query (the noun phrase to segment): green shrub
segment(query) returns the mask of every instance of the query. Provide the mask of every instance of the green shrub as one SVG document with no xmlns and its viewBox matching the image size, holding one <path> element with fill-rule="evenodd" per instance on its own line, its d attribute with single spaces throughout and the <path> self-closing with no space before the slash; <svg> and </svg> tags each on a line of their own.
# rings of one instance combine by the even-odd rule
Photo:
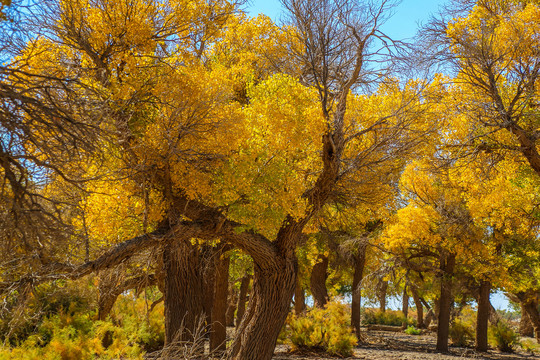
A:
<svg viewBox="0 0 540 360">
<path fill-rule="evenodd" d="M 489 338 L 491 343 L 498 349 L 503 352 L 513 352 L 515 345 L 519 345 L 519 336 L 510 326 L 506 321 L 502 320 L 497 323 L 497 325 L 493 325 L 489 327 Z"/>
<path fill-rule="evenodd" d="M 344 356 L 348 356 L 352 355 L 352 350 L 357 342 L 355 335 L 353 334 L 349 325 L 350 317 L 346 305 L 335 302 L 330 302 L 323 309 L 313 308 L 304 315 L 299 317 L 293 316 L 289 319 L 289 329 L 290 333 L 289 338 L 294 349 L 302 349 L 306 348 L 323 350 L 332 355 Z"/>
<path fill-rule="evenodd" d="M 470 345 L 474 340 L 474 330 L 471 326 L 460 320 L 456 319 L 450 327 L 449 332 L 449 337 L 451 340 L 453 345 L 461 347 L 465 347 Z"/>
<path fill-rule="evenodd" d="M 401 311 L 396 311 L 388 310 L 384 312 L 378 311 L 371 311 L 369 310 L 364 312 L 362 319 L 363 324 L 373 324 L 395 326 L 400 326 L 404 324 L 416 326 L 416 322 L 414 320 L 406 318 Z"/>
<path fill-rule="evenodd" d="M 406 330 L 405 331 L 406 334 L 413 335 L 419 335 L 421 334 L 421 330 L 418 329 L 413 326 L 408 326 Z"/>
</svg>

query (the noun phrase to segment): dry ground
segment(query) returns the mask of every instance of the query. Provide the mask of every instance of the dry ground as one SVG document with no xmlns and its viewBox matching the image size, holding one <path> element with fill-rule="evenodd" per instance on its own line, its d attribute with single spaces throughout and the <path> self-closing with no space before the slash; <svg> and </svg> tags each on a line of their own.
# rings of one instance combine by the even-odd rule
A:
<svg viewBox="0 0 540 360">
<path fill-rule="evenodd" d="M 513 360 L 540 359 L 540 354 L 528 354 L 518 349 L 514 354 L 502 353 L 496 350 L 492 349 L 487 353 L 477 353 L 473 349 L 454 347 L 450 346 L 450 352 L 446 354 L 437 353 L 435 350 L 436 339 L 433 334 L 421 335 L 414 336 L 403 333 L 379 332 L 372 331 L 366 336 L 367 344 L 361 346 L 354 351 L 354 356 L 347 359 L 384 360 L 447 360 L 470 359 L 499 360 Z M 315 353 L 291 354 L 287 346 L 281 345 L 276 348 L 276 351 L 273 360 L 311 360 L 336 359 L 331 357 Z"/>
</svg>

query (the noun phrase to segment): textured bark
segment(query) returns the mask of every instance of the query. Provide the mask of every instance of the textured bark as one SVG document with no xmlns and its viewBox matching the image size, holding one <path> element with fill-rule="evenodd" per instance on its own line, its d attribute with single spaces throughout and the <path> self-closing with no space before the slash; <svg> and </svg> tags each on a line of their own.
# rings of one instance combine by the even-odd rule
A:
<svg viewBox="0 0 540 360">
<path fill-rule="evenodd" d="M 231 347 L 229 358 L 234 360 L 257 359 L 271 359 L 273 354 L 277 339 L 289 311 L 297 280 L 297 263 L 296 258 L 284 259 L 278 268 L 262 268 L 255 264 L 252 294 L 248 308 L 237 331 L 237 335 Z"/>
<path fill-rule="evenodd" d="M 163 264 L 166 275 L 165 278 L 164 306 L 165 330 L 165 345 L 170 344 L 177 340 L 192 341 L 191 335 L 195 330 L 199 322 L 204 315 L 203 306 L 204 299 L 203 286 L 203 278 L 200 263 L 200 256 L 198 247 L 193 245 L 189 241 L 177 240 L 163 247 Z"/>
<path fill-rule="evenodd" d="M 131 289 L 136 289 L 138 294 L 143 288 L 157 284 L 156 276 L 152 274 L 146 274 L 126 279 L 123 270 L 116 270 L 113 272 L 109 272 L 100 275 L 98 289 L 98 320 L 106 320 L 112 309 L 119 295 Z"/>
<path fill-rule="evenodd" d="M 362 244 L 359 248 L 353 259 L 354 261 L 354 271 L 352 289 L 351 319 L 351 324 L 359 341 L 362 338 L 361 333 L 361 282 L 363 278 L 363 274 L 365 266 L 366 260 L 366 254 L 367 244 Z"/>
<path fill-rule="evenodd" d="M 388 285 L 388 281 L 380 281 L 378 285 L 377 293 L 377 297 L 379 302 L 379 309 L 382 313 L 386 311 L 386 298 Z"/>
<path fill-rule="evenodd" d="M 296 285 L 294 297 L 295 313 L 298 316 L 302 314 L 305 310 L 306 307 L 305 302 L 305 297 L 304 290 L 300 282 L 300 281 L 299 277 Z"/>
<path fill-rule="evenodd" d="M 237 308 L 238 298 L 238 291 L 234 288 L 234 283 L 230 283 L 228 293 L 229 293 L 228 300 L 228 305 L 226 313 L 226 318 L 227 326 L 232 327 L 234 327 L 235 323 L 235 313 Z"/>
<path fill-rule="evenodd" d="M 452 292 L 452 280 L 455 264 L 455 255 L 450 253 L 441 255 L 441 261 L 440 268 L 442 273 L 441 280 L 441 293 L 439 301 L 439 308 L 436 350 L 443 352 L 448 352 L 448 341 L 450 321 L 451 309 L 453 301 Z"/>
<path fill-rule="evenodd" d="M 213 294 L 214 295 L 211 320 L 212 320 L 211 326 L 210 343 L 210 350 L 220 352 L 226 350 L 226 324 L 227 300 L 230 258 L 227 256 L 222 256 L 217 263 L 215 278 L 215 286 Z"/>
<path fill-rule="evenodd" d="M 319 255 L 316 263 L 313 267 L 310 280 L 310 286 L 314 301 L 314 306 L 321 308 L 325 306 L 328 301 L 328 294 L 326 286 L 327 273 L 328 265 L 328 257 L 323 255 Z"/>
<path fill-rule="evenodd" d="M 205 254 L 202 256 L 200 260 L 206 263 L 201 270 L 203 274 L 202 278 L 203 280 L 203 294 L 204 298 L 203 305 L 203 309 L 205 317 L 205 324 L 208 330 L 211 330 L 213 320 L 212 319 L 212 314 L 214 302 L 215 283 L 216 279 L 217 263 L 216 257 L 220 256 L 218 254 L 214 257 L 209 253 L 213 250 L 209 248 L 204 249 Z"/>
<path fill-rule="evenodd" d="M 520 302 L 521 312 L 521 316 L 519 328 L 519 332 L 521 336 L 533 337 L 534 335 L 534 329 L 533 324 L 526 310 L 525 309 L 524 304 Z"/>
<path fill-rule="evenodd" d="M 524 308 L 530 319 L 532 323 L 536 340 L 540 343 L 540 314 L 538 308 L 538 301 L 536 300 L 529 300 L 524 303 Z"/>
<path fill-rule="evenodd" d="M 408 316 L 409 304 L 409 296 L 407 292 L 407 286 L 405 286 L 403 291 L 402 300 L 402 311 L 405 318 L 409 317 Z"/>
<path fill-rule="evenodd" d="M 490 295 L 491 285 L 488 281 L 482 281 L 480 285 L 479 293 L 478 306 L 477 316 L 476 333 L 476 351 L 486 352 L 488 349 L 488 327 L 490 308 L 490 303 L 489 299 Z"/>
<path fill-rule="evenodd" d="M 250 281 L 251 281 L 251 276 L 247 275 L 242 278 L 241 283 L 238 301 L 236 321 L 236 327 L 238 328 L 242 320 L 245 313 L 246 304 L 247 300 L 248 293 Z"/>
<path fill-rule="evenodd" d="M 422 302 L 419 295 L 417 289 L 416 291 L 415 287 L 411 287 L 411 291 L 416 308 L 417 316 L 417 328 L 422 329 L 426 327 L 424 323 L 424 314 Z"/>
</svg>

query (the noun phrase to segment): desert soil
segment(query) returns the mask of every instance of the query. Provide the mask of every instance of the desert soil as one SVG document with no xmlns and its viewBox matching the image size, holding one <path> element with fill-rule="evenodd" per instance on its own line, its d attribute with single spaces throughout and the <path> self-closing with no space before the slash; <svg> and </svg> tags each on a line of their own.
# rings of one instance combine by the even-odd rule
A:
<svg viewBox="0 0 540 360">
<path fill-rule="evenodd" d="M 384 360 L 446 360 L 469 359 L 502 360 L 511 360 L 540 359 L 540 355 L 527 353 L 517 350 L 513 354 L 503 353 L 491 348 L 487 353 L 478 353 L 473 348 L 450 347 L 449 353 L 443 354 L 437 353 L 435 349 L 436 339 L 433 334 L 417 335 L 408 335 L 404 333 L 398 333 L 371 331 L 365 337 L 366 343 L 355 349 L 353 356 L 347 359 Z M 329 356 L 318 353 L 291 353 L 289 347 L 284 345 L 278 345 L 273 360 L 317 360 L 336 359 Z"/>
</svg>

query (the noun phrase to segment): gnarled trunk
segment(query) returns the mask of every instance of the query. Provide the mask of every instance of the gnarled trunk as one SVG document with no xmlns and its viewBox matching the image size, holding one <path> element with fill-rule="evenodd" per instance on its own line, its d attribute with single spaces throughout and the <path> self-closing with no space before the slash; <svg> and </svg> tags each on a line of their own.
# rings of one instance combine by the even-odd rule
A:
<svg viewBox="0 0 540 360">
<path fill-rule="evenodd" d="M 310 284 L 311 290 L 313 297 L 315 306 L 321 308 L 325 306 L 328 301 L 328 294 L 326 286 L 327 273 L 328 265 L 328 257 L 321 254 L 318 256 L 317 263 L 313 267 L 310 280 Z"/>
<path fill-rule="evenodd" d="M 411 291 L 416 308 L 417 316 L 417 328 L 422 329 L 426 327 L 424 324 L 424 314 L 422 302 L 418 293 L 418 292 L 414 286 L 412 288 L 411 286 Z"/>
<path fill-rule="evenodd" d="M 525 309 L 524 304 L 520 302 L 521 312 L 521 316 L 519 328 L 519 332 L 521 336 L 533 337 L 534 335 L 534 329 L 533 324 L 526 310 Z"/>
<path fill-rule="evenodd" d="M 242 278 L 240 287 L 238 303 L 237 310 L 236 323 L 236 327 L 238 328 L 242 320 L 245 313 L 246 304 L 250 281 L 251 281 L 251 275 L 247 275 Z"/>
<path fill-rule="evenodd" d="M 366 260 L 366 251 L 367 247 L 364 243 L 358 250 L 358 252 L 354 257 L 354 271 L 352 289 L 351 319 L 351 324 L 359 341 L 361 340 L 361 282 L 363 278 L 363 274 L 365 266 Z"/>
<path fill-rule="evenodd" d="M 295 289 L 294 299 L 295 309 L 295 314 L 298 316 L 303 313 L 306 307 L 305 302 L 305 297 L 304 290 L 300 282 L 300 278 L 298 277 L 297 283 Z"/>
<path fill-rule="evenodd" d="M 490 282 L 486 281 L 482 281 L 480 285 L 478 303 L 477 319 L 476 332 L 476 351 L 486 352 L 488 349 L 488 326 L 490 310 L 490 301 L 489 301 L 491 286 Z"/>
<path fill-rule="evenodd" d="M 254 281 L 248 308 L 237 331 L 237 335 L 232 345 L 229 358 L 235 360 L 257 359 L 263 360 L 272 358 L 276 342 L 280 331 L 290 310 L 290 306 L 296 285 L 298 268 L 296 257 L 278 259 L 278 267 L 263 267 L 256 263 L 254 267 Z"/>
<path fill-rule="evenodd" d="M 163 253 L 163 265 L 165 273 L 164 291 L 165 345 L 172 344 L 175 340 L 181 340 L 188 341 L 192 340 L 192 334 L 197 327 L 201 319 L 204 315 L 203 306 L 204 299 L 203 286 L 203 276 L 200 264 L 200 253 L 197 246 L 192 245 L 189 240 L 175 240 L 164 246 Z"/>
<path fill-rule="evenodd" d="M 408 316 L 409 302 L 409 296 L 407 292 L 407 286 L 405 286 L 403 291 L 402 300 L 402 311 L 405 318 L 409 317 Z"/>
<path fill-rule="evenodd" d="M 230 257 L 222 255 L 217 261 L 215 277 L 215 286 L 213 296 L 214 294 L 211 320 L 210 349 L 213 352 L 226 350 L 226 323 L 227 299 Z"/>
<path fill-rule="evenodd" d="M 388 281 L 385 281 L 381 280 L 378 285 L 377 292 L 377 296 L 379 303 L 379 310 L 384 313 L 386 310 L 386 298 L 388 285 Z"/>
<path fill-rule="evenodd" d="M 441 255 L 441 259 L 440 268 L 442 273 L 441 280 L 441 292 L 439 302 L 439 308 L 436 350 L 443 352 L 448 352 L 448 341 L 451 309 L 453 301 L 452 292 L 452 277 L 454 272 L 455 262 L 455 254 L 450 253 Z"/>
<path fill-rule="evenodd" d="M 230 283 L 229 285 L 229 289 L 228 294 L 229 292 L 228 301 L 228 305 L 226 313 L 226 322 L 227 326 L 233 327 L 235 324 L 234 325 L 235 317 L 235 313 L 237 308 L 238 298 L 238 291 L 234 288 L 234 283 Z"/>
<path fill-rule="evenodd" d="M 538 301 L 534 299 L 530 299 L 525 302 L 523 306 L 532 323 L 536 340 L 540 343 L 540 314 L 538 308 Z"/>
</svg>

